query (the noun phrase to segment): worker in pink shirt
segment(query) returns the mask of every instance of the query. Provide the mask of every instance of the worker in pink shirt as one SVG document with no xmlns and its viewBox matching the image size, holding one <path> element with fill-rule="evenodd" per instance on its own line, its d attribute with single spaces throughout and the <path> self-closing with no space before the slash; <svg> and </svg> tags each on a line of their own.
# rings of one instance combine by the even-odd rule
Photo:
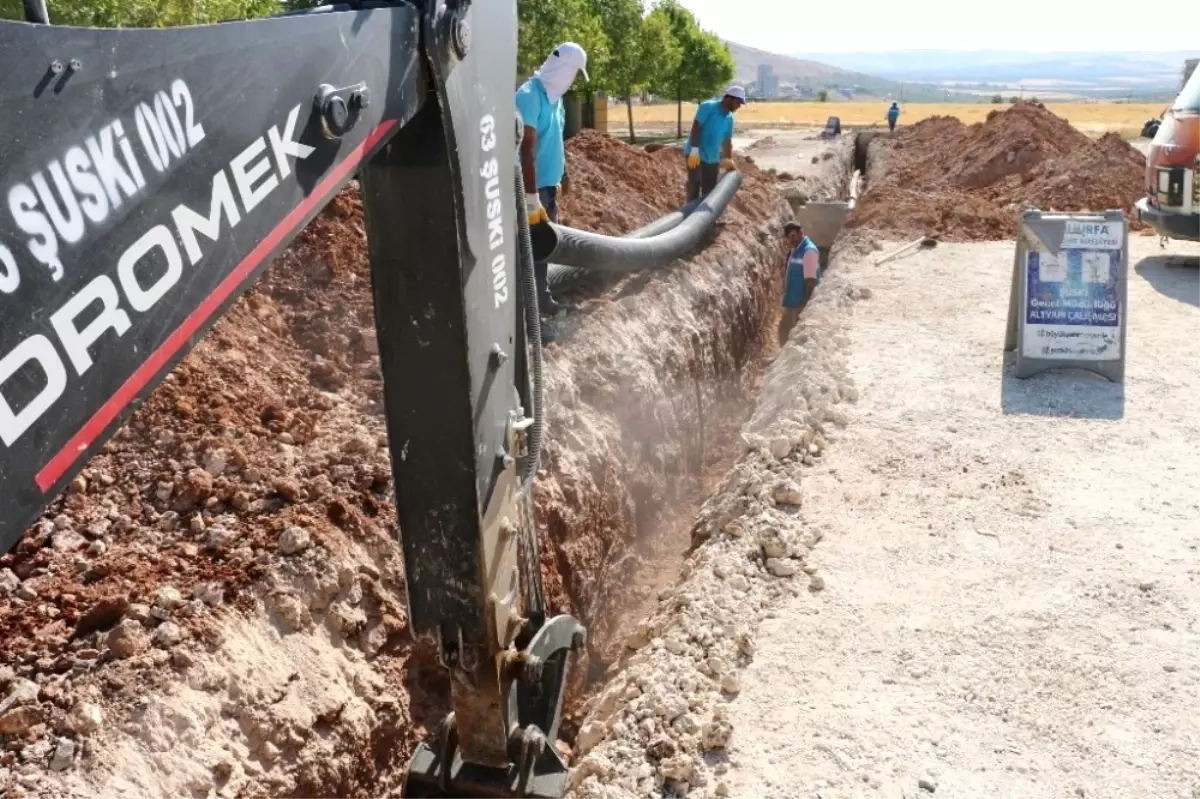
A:
<svg viewBox="0 0 1200 799">
<path fill-rule="evenodd" d="M 786 268 L 782 306 L 783 312 L 778 331 L 780 347 L 786 342 L 801 312 L 811 297 L 820 279 L 820 257 L 818 248 L 804 233 L 801 225 L 795 222 L 788 222 L 784 228 L 784 234 L 791 249 Z"/>
</svg>

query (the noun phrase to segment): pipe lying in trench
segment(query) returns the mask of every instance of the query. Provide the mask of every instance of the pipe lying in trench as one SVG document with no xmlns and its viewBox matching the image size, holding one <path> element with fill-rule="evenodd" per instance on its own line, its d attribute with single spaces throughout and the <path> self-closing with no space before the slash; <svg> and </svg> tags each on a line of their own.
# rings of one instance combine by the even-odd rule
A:
<svg viewBox="0 0 1200 799">
<path fill-rule="evenodd" d="M 548 268 L 548 284 L 556 288 L 570 285 L 595 272 L 622 273 L 663 266 L 695 250 L 711 230 L 740 186 L 742 179 L 741 172 L 728 172 L 703 200 L 696 201 L 624 237 L 612 237 L 555 225 L 558 244 L 551 256 L 557 262 Z"/>
<path fill-rule="evenodd" d="M 690 202 L 679 209 L 624 236 L 623 238 L 636 239 L 649 238 L 666 232 L 676 227 L 704 201 L 702 197 Z M 548 285 L 553 288 L 565 288 L 578 284 L 587 278 L 597 276 L 597 271 L 559 264 L 549 264 L 547 277 Z"/>
</svg>

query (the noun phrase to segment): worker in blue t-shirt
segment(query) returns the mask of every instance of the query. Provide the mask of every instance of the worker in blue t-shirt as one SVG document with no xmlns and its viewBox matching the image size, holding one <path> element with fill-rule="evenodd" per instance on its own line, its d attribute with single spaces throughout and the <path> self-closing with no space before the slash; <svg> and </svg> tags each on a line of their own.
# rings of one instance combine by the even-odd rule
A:
<svg viewBox="0 0 1200 799">
<path fill-rule="evenodd" d="M 790 251 L 786 267 L 784 282 L 783 310 L 778 330 L 779 345 L 784 346 L 803 309 L 811 298 L 820 280 L 821 274 L 819 249 L 804 232 L 800 224 L 793 221 L 786 224 L 784 228 L 785 237 Z"/>
<path fill-rule="evenodd" d="M 588 80 L 586 51 L 577 44 L 567 41 L 556 48 L 529 80 L 516 90 L 515 103 L 524 125 L 520 156 L 526 195 L 525 205 L 530 225 L 558 221 L 557 201 L 560 190 L 568 190 L 563 129 L 565 114 L 562 97 L 570 89 L 578 73 Z M 547 282 L 547 262 L 535 263 L 539 310 L 543 314 L 552 316 L 562 308 L 550 294 Z"/>
<path fill-rule="evenodd" d="M 887 112 L 887 120 L 890 130 L 894 131 L 896 125 L 900 114 L 900 110 L 897 102 L 893 102 Z"/>
<path fill-rule="evenodd" d="M 705 196 L 716 186 L 720 166 L 733 169 L 732 157 L 733 114 L 747 101 L 744 87 L 734 85 L 728 88 L 721 100 L 710 100 L 700 104 L 695 115 L 690 134 L 683 147 L 688 169 L 687 194 L 688 201 Z"/>
</svg>

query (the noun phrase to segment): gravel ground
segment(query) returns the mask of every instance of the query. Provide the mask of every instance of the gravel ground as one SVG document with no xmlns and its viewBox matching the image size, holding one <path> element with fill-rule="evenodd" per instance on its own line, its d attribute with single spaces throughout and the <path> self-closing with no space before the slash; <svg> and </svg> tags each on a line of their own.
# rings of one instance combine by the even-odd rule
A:
<svg viewBox="0 0 1200 799">
<path fill-rule="evenodd" d="M 760 166 L 798 174 L 809 173 L 812 159 L 821 157 L 829 148 L 831 141 L 819 138 L 821 127 L 787 129 L 753 128 L 737 133 L 732 141 L 735 151 L 751 155 Z M 853 133 L 848 133 L 841 138 L 853 140 Z"/>
<path fill-rule="evenodd" d="M 825 578 L 825 591 L 784 594 L 758 632 L 753 659 L 741 676 L 741 692 L 724 709 L 733 730 L 722 791 L 734 796 L 907 797 L 1200 797 L 1200 592 L 1197 548 L 1200 544 L 1200 416 L 1197 412 L 1200 299 L 1196 245 L 1172 243 L 1164 254 L 1152 237 L 1134 237 L 1131 245 L 1129 356 L 1124 388 L 1084 376 L 1050 374 L 1020 382 L 1004 374 L 1002 349 L 1013 246 L 1010 242 L 948 245 L 876 268 L 868 260 L 844 261 L 841 276 L 871 298 L 847 306 L 848 369 L 861 397 L 842 436 L 804 476 L 804 521 L 825 535 L 807 559 Z"/>
</svg>

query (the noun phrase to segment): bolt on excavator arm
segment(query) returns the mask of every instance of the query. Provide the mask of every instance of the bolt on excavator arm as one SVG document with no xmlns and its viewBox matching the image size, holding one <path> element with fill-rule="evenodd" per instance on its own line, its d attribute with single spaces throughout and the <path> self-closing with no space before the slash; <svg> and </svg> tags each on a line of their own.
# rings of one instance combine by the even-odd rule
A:
<svg viewBox="0 0 1200 799">
<path fill-rule="evenodd" d="M 0 21 L 0 501 L 0 543 L 5 551 L 300 230 L 357 174 L 361 179 L 392 465 L 413 635 L 434 647 L 453 676 L 453 707 L 436 738 L 413 754 L 405 795 L 562 796 L 567 772 L 554 747 L 570 653 L 585 646 L 585 630 L 571 617 L 548 618 L 542 593 L 530 490 L 541 440 L 540 351 L 528 229 L 524 220 L 512 95 L 516 61 L 515 0 L 349 3 L 266 19 L 169 29 L 88 29 Z M 44 3 L 25 2 L 27 17 L 45 23 Z"/>
</svg>

